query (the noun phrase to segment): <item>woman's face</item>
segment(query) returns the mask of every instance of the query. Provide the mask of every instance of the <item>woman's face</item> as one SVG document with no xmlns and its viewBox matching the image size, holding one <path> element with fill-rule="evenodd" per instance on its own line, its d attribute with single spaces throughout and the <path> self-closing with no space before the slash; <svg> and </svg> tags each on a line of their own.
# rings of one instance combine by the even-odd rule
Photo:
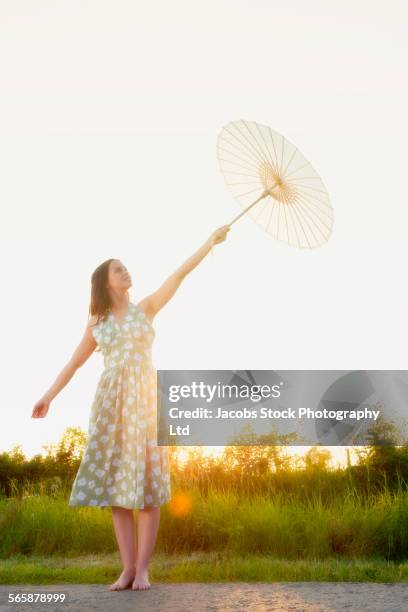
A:
<svg viewBox="0 0 408 612">
<path fill-rule="evenodd" d="M 120 260 L 114 260 L 109 264 L 108 283 L 108 287 L 113 290 L 118 291 L 123 291 L 128 289 L 132 284 L 131 277 L 126 268 Z"/>
</svg>

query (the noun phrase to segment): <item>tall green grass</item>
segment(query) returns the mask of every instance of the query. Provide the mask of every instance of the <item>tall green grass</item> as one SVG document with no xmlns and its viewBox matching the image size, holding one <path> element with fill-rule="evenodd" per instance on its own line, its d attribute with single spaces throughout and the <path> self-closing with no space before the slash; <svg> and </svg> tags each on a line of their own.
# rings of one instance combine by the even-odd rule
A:
<svg viewBox="0 0 408 612">
<path fill-rule="evenodd" d="M 388 560 L 402 560 L 408 557 L 408 492 L 403 490 L 391 492 L 386 489 L 366 496 L 351 487 L 342 495 L 324 497 L 318 492 L 299 497 L 280 492 L 244 494 L 231 490 L 208 486 L 205 493 L 198 488 L 186 490 L 172 486 L 172 502 L 161 506 L 161 523 L 155 551 L 170 554 L 220 550 L 236 555 L 257 554 L 289 559 L 325 559 L 335 556 L 349 558 L 372 558 Z M 51 495 L 27 493 L 21 498 L 13 497 L 0 500 L 0 557 L 5 558 L 15 554 L 31 555 L 75 555 L 112 552 L 117 549 L 109 508 L 69 507 L 66 493 L 60 490 Z M 191 507 L 181 516 L 177 516 L 177 497 L 180 492 L 189 500 Z"/>
<path fill-rule="evenodd" d="M 202 449 L 193 449 L 190 459 L 185 462 L 177 461 L 177 451 L 171 449 L 172 500 L 161 507 L 161 522 L 155 552 L 172 555 L 211 554 L 218 551 L 239 559 L 252 555 L 291 560 L 364 559 L 388 561 L 400 561 L 408 558 L 408 448 L 376 448 L 356 465 L 334 471 L 327 467 L 324 456 L 314 452 L 305 463 L 304 469 L 298 469 L 291 457 L 284 454 L 281 447 L 228 447 L 221 459 L 203 455 Z M 67 503 L 80 458 L 73 451 L 76 447 L 68 435 L 68 442 L 61 445 L 57 454 L 27 461 L 20 452 L 0 455 L 0 557 L 4 559 L 20 555 L 51 557 L 109 553 L 118 551 L 112 525 L 110 508 L 70 507 Z"/>
</svg>

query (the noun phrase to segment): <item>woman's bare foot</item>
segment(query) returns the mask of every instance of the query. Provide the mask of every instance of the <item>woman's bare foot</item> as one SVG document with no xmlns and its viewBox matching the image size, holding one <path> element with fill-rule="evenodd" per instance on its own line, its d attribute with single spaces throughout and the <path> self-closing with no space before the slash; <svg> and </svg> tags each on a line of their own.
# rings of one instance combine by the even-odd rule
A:
<svg viewBox="0 0 408 612">
<path fill-rule="evenodd" d="M 123 590 L 129 588 L 131 584 L 135 577 L 136 572 L 134 568 L 130 568 L 128 569 L 124 569 L 116 582 L 110 585 L 109 590 L 113 591 L 114 590 Z"/>
<path fill-rule="evenodd" d="M 141 571 L 137 572 L 134 578 L 132 586 L 132 590 L 146 590 L 150 588 L 151 587 L 148 576 L 148 570 L 146 569 Z"/>
</svg>

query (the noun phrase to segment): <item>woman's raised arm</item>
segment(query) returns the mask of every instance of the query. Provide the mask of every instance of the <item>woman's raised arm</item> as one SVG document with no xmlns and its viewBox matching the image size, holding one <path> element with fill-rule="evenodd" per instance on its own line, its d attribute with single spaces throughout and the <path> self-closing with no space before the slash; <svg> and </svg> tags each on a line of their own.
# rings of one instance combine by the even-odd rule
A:
<svg viewBox="0 0 408 612">
<path fill-rule="evenodd" d="M 40 418 L 46 416 L 52 399 L 64 388 L 71 379 L 78 368 L 83 365 L 94 351 L 97 345 L 92 333 L 92 326 L 95 322 L 96 317 L 95 315 L 89 319 L 86 329 L 82 338 L 69 361 L 59 374 L 50 388 L 35 405 L 32 412 L 32 418 Z"/>
<path fill-rule="evenodd" d="M 227 233 L 230 229 L 229 225 L 224 225 L 214 231 L 199 249 L 191 256 L 173 273 L 169 276 L 157 290 L 144 298 L 138 304 L 151 321 L 156 314 L 157 314 L 173 296 L 183 280 L 204 258 L 209 252 L 213 246 L 225 240 Z"/>
</svg>

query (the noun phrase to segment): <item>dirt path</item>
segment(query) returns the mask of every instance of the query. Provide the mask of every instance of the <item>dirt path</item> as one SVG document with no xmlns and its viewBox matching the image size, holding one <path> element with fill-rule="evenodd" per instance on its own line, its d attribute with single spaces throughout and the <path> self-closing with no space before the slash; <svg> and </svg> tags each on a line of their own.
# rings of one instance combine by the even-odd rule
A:
<svg viewBox="0 0 408 612">
<path fill-rule="evenodd" d="M 65 610 L 71 612 L 91 612 L 95 611 L 110 612 L 118 606 L 121 612 L 148 612 L 223 611 L 262 612 L 266 611 L 327 612 L 339 611 L 402 612 L 407 610 L 408 594 L 408 583 L 389 584 L 367 583 L 334 583 L 309 582 L 305 583 L 207 583 L 153 584 L 150 590 L 142 592 L 129 590 L 118 592 L 110 592 L 104 585 L 58 585 L 42 586 L 0 585 L 0 612 L 12 611 L 25 612 L 37 610 L 41 612 L 60 612 Z M 15 603 L 7 603 L 9 593 L 36 593 L 66 593 L 68 602 L 60 604 L 32 603 L 25 604 Z"/>
</svg>

